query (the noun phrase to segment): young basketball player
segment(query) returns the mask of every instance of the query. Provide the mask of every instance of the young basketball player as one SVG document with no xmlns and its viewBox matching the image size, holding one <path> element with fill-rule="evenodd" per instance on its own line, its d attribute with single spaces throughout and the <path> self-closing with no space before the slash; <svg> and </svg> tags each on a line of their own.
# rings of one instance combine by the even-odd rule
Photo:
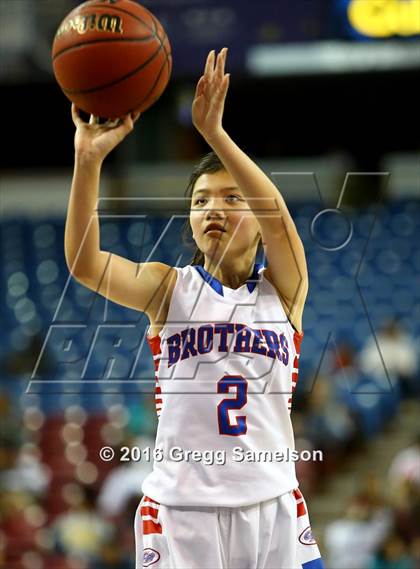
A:
<svg viewBox="0 0 420 569">
<path fill-rule="evenodd" d="M 225 74 L 226 48 L 216 57 L 214 51 L 209 54 L 203 76 L 199 79 L 192 110 L 193 123 L 213 150 L 192 173 L 189 190 L 191 200 L 190 225 L 198 249 L 191 265 L 180 268 L 154 262 L 137 264 L 99 249 L 99 222 L 94 216 L 98 195 L 101 165 L 105 157 L 131 130 L 137 117 L 125 116 L 121 125 L 84 124 L 73 106 L 73 118 L 77 128 L 75 140 L 75 168 L 65 231 L 65 254 L 70 271 L 77 280 L 115 302 L 145 312 L 149 318 L 148 341 L 154 357 L 157 383 L 156 404 L 159 420 L 154 468 L 143 484 L 143 496 L 135 518 L 136 568 L 175 569 L 319 569 L 323 567 L 318 547 L 311 531 L 306 503 L 298 487 L 294 462 L 289 457 L 295 446 L 290 415 L 292 393 L 296 385 L 302 330 L 302 314 L 309 284 L 303 246 L 281 194 L 263 172 L 238 148 L 223 128 L 222 119 L 230 75 Z M 255 263 L 258 246 L 263 243 L 266 266 Z"/>
</svg>

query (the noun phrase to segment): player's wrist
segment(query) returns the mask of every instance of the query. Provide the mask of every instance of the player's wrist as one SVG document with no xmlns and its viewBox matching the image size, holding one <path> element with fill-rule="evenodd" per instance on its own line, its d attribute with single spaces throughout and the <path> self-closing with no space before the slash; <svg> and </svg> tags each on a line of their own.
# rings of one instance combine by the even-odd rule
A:
<svg viewBox="0 0 420 569">
<path fill-rule="evenodd" d="M 207 143 L 211 146 L 213 146 L 222 140 L 223 140 L 223 138 L 227 136 L 227 134 L 222 125 L 219 128 L 215 129 L 211 132 L 203 135 Z"/>
<path fill-rule="evenodd" d="M 104 159 L 96 154 L 84 151 L 80 151 L 76 150 L 74 159 L 76 164 L 74 165 L 79 166 L 95 168 L 100 168 L 102 165 Z"/>
</svg>

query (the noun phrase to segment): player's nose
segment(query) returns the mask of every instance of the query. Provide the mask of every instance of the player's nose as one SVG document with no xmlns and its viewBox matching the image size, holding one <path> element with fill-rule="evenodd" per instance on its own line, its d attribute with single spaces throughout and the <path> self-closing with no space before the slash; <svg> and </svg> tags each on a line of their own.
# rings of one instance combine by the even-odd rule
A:
<svg viewBox="0 0 420 569">
<path fill-rule="evenodd" d="M 210 207 L 212 208 L 207 210 L 203 219 L 203 227 L 205 231 L 212 222 L 222 227 L 226 230 L 227 221 L 226 216 L 222 209 L 215 207 Z"/>
<path fill-rule="evenodd" d="M 226 215 L 221 211 L 217 209 L 213 209 L 215 210 L 208 211 L 205 216 L 204 221 L 204 225 L 207 226 L 211 223 L 214 222 L 224 227 L 225 227 L 226 223 Z"/>
<path fill-rule="evenodd" d="M 206 212 L 206 219 L 208 220 L 212 219 L 212 216 L 218 217 L 221 219 L 226 219 L 226 214 L 224 210 L 224 203 L 223 199 L 217 198 L 210 198 L 207 205 Z"/>
</svg>

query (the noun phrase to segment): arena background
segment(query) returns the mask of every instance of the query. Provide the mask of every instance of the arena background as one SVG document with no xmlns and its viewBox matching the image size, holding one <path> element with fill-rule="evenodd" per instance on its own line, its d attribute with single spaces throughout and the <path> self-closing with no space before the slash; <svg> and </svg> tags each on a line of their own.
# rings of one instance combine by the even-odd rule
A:
<svg viewBox="0 0 420 569">
<path fill-rule="evenodd" d="M 297 449 L 322 449 L 324 461 L 297 463 L 299 482 L 309 505 L 312 527 L 329 569 L 407 569 L 420 567 L 420 500 L 419 357 L 420 179 L 418 122 L 419 94 L 416 81 L 420 67 L 420 6 L 418 0 L 261 0 L 257 3 L 234 0 L 150 0 L 144 2 L 163 22 L 173 46 L 174 70 L 170 85 L 158 103 L 143 115 L 132 135 L 107 159 L 101 189 L 101 247 L 138 261 L 157 260 L 182 266 L 190 262 L 191 252 L 181 239 L 184 188 L 193 163 L 209 149 L 191 125 L 190 108 L 195 85 L 208 50 L 228 45 L 231 80 L 224 123 L 231 136 L 273 177 L 288 203 L 304 243 L 309 267 L 310 291 L 305 312 L 300 374 L 292 410 Z M 141 482 L 151 465 L 144 461 L 100 460 L 101 447 L 152 446 L 156 425 L 153 396 L 139 379 L 153 378 L 153 360 L 143 337 L 147 318 L 95 295 L 69 278 L 63 251 L 64 223 L 72 172 L 74 127 L 70 115 L 70 105 L 55 82 L 51 71 L 50 48 L 58 23 L 77 2 L 69 0 L 0 0 L 0 78 L 2 102 L 0 298 L 1 430 L 0 566 L 9 569 L 128 569 L 134 567 L 133 515 L 141 496 Z"/>
</svg>

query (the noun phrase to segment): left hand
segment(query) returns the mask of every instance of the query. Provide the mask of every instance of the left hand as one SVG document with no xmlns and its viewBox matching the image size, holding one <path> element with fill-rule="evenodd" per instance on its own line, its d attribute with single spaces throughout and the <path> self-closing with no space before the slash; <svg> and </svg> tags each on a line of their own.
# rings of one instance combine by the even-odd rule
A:
<svg viewBox="0 0 420 569">
<path fill-rule="evenodd" d="M 227 54 L 227 48 L 223 48 L 219 53 L 216 58 L 214 49 L 209 53 L 205 67 L 204 74 L 198 82 L 194 100 L 192 106 L 192 116 L 193 124 L 206 140 L 210 141 L 223 130 L 222 121 L 226 96 L 228 90 L 230 75 L 225 73 L 225 65 Z"/>
</svg>

